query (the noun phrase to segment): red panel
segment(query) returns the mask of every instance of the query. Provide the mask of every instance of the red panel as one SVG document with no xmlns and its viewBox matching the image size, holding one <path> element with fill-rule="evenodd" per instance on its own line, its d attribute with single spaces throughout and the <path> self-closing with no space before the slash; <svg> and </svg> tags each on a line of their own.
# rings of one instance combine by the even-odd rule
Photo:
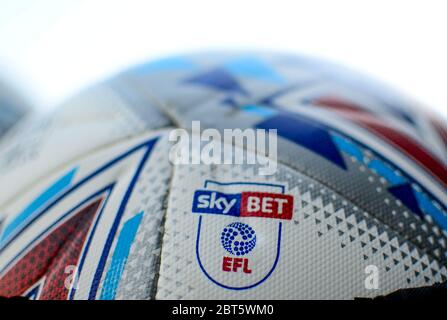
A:
<svg viewBox="0 0 447 320">
<path fill-rule="evenodd" d="M 23 295 L 32 285 L 45 276 L 46 278 L 41 291 L 40 299 L 67 299 L 68 290 L 65 286 L 65 279 L 70 275 L 65 272 L 65 268 L 70 265 L 77 265 L 82 248 L 91 225 L 103 199 L 98 199 L 74 213 L 71 218 L 42 238 L 32 249 L 16 262 L 12 268 L 7 271 L 0 279 L 0 296 L 10 297 Z"/>
</svg>

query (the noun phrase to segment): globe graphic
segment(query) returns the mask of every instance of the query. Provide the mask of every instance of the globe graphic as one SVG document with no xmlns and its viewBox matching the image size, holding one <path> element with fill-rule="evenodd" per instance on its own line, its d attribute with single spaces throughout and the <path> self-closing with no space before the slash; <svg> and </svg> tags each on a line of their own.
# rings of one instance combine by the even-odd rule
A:
<svg viewBox="0 0 447 320">
<path fill-rule="evenodd" d="M 247 224 L 239 222 L 235 222 L 226 226 L 223 230 L 221 236 L 221 242 L 223 246 L 226 251 L 233 255 L 240 256 L 245 255 L 252 251 L 256 244 L 256 234 L 253 228 Z"/>
</svg>

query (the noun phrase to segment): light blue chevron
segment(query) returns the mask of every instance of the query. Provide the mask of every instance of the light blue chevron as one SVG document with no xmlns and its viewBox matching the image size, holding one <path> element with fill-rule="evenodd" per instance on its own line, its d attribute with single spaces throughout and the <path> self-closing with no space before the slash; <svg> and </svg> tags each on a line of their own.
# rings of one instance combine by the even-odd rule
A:
<svg viewBox="0 0 447 320">
<path fill-rule="evenodd" d="M 379 175 L 385 179 L 386 179 L 388 183 L 392 186 L 403 184 L 408 182 L 405 178 L 399 175 L 391 168 L 385 164 L 381 161 L 376 159 L 373 159 L 367 164 L 369 168 L 373 170 Z"/>
<path fill-rule="evenodd" d="M 445 213 L 439 208 L 424 194 L 413 187 L 413 191 L 419 206 L 424 213 L 430 215 L 435 221 L 437 223 L 445 230 L 447 230 L 447 217 Z"/>
<path fill-rule="evenodd" d="M 130 250 L 143 216 L 143 212 L 141 212 L 125 222 L 118 238 L 117 244 L 107 273 L 104 282 L 100 299 L 105 300 L 112 300 L 115 298 L 116 292 L 124 270 Z"/>
<path fill-rule="evenodd" d="M 195 68 L 196 66 L 194 63 L 182 56 L 177 57 L 172 57 L 158 60 L 138 66 L 130 72 L 134 73 L 132 74 L 143 75 L 161 71 L 175 71 L 190 70 Z"/>
<path fill-rule="evenodd" d="M 363 153 L 361 149 L 356 146 L 355 144 L 344 138 L 338 135 L 332 134 L 332 139 L 340 151 L 344 151 L 344 152 L 357 159 L 359 162 L 363 163 L 364 161 Z"/>
<path fill-rule="evenodd" d="M 31 217 L 50 200 L 66 188 L 72 183 L 74 177 L 77 170 L 76 167 L 70 171 L 60 178 L 38 196 L 21 212 L 10 222 L 6 226 L 3 231 L 1 235 L 0 242 L 0 246 L 15 232 L 25 224 L 27 220 Z"/>
<path fill-rule="evenodd" d="M 261 118 L 265 118 L 270 117 L 278 113 L 277 112 L 277 111 L 272 108 L 260 105 L 245 105 L 241 107 L 241 109 L 242 111 L 255 114 L 261 117 Z"/>
</svg>

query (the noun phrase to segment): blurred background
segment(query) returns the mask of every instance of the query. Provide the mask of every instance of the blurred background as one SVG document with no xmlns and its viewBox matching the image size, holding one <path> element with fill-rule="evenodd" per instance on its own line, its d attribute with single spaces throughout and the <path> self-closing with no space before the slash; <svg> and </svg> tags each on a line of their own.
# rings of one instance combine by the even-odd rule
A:
<svg viewBox="0 0 447 320">
<path fill-rule="evenodd" d="M 419 101 L 435 109 L 447 119 L 447 91 L 445 87 L 447 71 L 446 14 L 447 5 L 445 1 L 381 1 L 316 0 L 308 1 L 195 0 L 125 1 L 97 0 L 0 0 L 0 76 L 19 89 L 36 106 L 42 110 L 50 110 L 59 102 L 90 83 L 113 74 L 131 65 L 167 54 L 209 49 L 233 48 L 242 49 L 262 49 L 302 53 L 335 61 L 367 73 L 388 83 Z"/>
</svg>

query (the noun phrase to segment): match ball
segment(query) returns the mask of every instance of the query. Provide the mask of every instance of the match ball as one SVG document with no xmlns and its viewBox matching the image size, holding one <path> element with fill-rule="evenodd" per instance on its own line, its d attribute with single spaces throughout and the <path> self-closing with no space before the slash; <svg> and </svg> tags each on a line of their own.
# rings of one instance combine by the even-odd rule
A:
<svg viewBox="0 0 447 320">
<path fill-rule="evenodd" d="M 176 56 L 137 66 L 81 91 L 49 114 L 36 116 L 11 134 L 0 146 L 0 297 L 24 296 L 30 299 L 349 299 L 386 295 L 399 289 L 433 285 L 447 280 L 447 129 L 441 119 L 416 102 L 365 76 L 336 65 L 310 58 L 285 54 L 216 52 Z"/>
</svg>

